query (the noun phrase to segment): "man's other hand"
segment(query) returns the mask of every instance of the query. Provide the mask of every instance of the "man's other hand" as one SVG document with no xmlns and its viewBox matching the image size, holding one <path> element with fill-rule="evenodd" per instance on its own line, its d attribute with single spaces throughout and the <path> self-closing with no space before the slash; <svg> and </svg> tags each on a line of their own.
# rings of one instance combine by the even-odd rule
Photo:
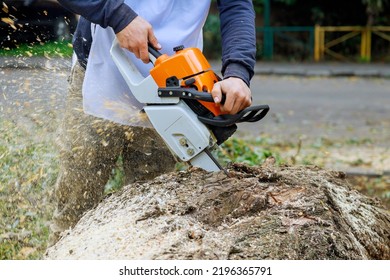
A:
<svg viewBox="0 0 390 280">
<path fill-rule="evenodd" d="M 220 108 L 222 113 L 227 114 L 235 114 L 244 109 L 250 106 L 252 102 L 251 97 L 251 90 L 243 80 L 239 78 L 234 77 L 230 77 L 215 84 L 211 93 L 213 97 L 215 103 L 220 104 Z M 226 99 L 223 105 L 220 103 L 222 99 L 222 94 L 226 94 Z"/>
<path fill-rule="evenodd" d="M 161 45 L 159 44 L 157 39 L 154 34 L 151 24 L 138 15 L 134 20 L 133 20 L 122 30 L 116 34 L 118 40 L 121 47 L 125 48 L 134 53 L 136 57 L 140 59 L 145 63 L 149 63 L 148 43 L 158 50 L 161 49 Z"/>
</svg>

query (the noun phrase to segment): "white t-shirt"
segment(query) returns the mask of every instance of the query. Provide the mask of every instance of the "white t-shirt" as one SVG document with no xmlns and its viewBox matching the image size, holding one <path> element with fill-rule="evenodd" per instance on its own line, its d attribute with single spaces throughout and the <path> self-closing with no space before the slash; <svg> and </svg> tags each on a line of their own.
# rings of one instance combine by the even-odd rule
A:
<svg viewBox="0 0 390 280">
<path fill-rule="evenodd" d="M 83 105 L 85 113 L 126 125 L 139 125 L 144 126 L 148 124 L 138 119 L 139 113 L 143 106 L 134 98 L 119 71 L 113 61 L 110 55 L 110 49 L 115 36 L 114 32 L 112 28 L 103 28 L 98 25 L 91 24 L 93 40 L 89 56 L 83 87 Z M 129 5 L 137 14 L 147 20 L 153 27 L 154 33 L 162 47 L 161 53 L 172 54 L 174 46 L 183 45 L 186 47 L 197 47 L 202 49 L 203 45 L 202 28 L 206 19 L 210 6 L 210 0 L 142 0 L 125 0 L 125 3 Z M 144 76 L 148 75 L 152 65 L 144 63 L 135 57 L 132 53 L 128 52 L 130 58 Z"/>
</svg>

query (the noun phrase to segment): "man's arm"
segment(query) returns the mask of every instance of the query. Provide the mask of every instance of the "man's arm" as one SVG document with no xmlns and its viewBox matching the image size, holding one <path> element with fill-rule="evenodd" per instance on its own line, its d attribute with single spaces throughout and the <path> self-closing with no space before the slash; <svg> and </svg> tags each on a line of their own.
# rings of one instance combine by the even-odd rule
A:
<svg viewBox="0 0 390 280">
<path fill-rule="evenodd" d="M 234 114 L 251 105 L 251 92 L 249 88 L 250 81 L 253 76 L 254 71 L 256 48 L 255 14 L 251 0 L 242 0 L 238 1 L 228 0 L 217 0 L 220 15 L 221 25 L 222 49 L 222 72 L 224 79 L 222 82 L 216 84 L 212 92 L 214 98 L 217 104 L 221 99 L 222 93 L 226 94 L 226 101 L 224 105 L 221 105 L 221 110 L 226 113 Z"/>
<path fill-rule="evenodd" d="M 117 33 L 124 29 L 129 23 L 137 17 L 137 15 L 128 5 L 124 4 L 123 0 L 114 1 L 110 0 L 107 1 L 103 0 L 57 0 L 61 5 L 69 10 L 74 13 L 82 16 L 88 20 L 105 28 L 109 26 L 113 28 L 115 33 Z"/>
<path fill-rule="evenodd" d="M 60 4 L 74 13 L 80 15 L 88 20 L 105 28 L 108 27 L 112 27 L 118 39 L 120 46 L 129 50 L 146 63 L 148 63 L 149 59 L 147 46 L 149 41 L 157 50 L 161 48 L 155 36 L 151 25 L 146 21 L 135 13 L 129 6 L 125 4 L 123 0 L 86 0 L 82 1 L 76 0 L 58 0 Z"/>
<path fill-rule="evenodd" d="M 222 70 L 224 77 L 231 76 L 238 76 L 244 80 L 248 85 L 254 73 L 253 69 L 255 64 L 256 46 L 255 15 L 252 2 L 251 0 L 242 0 L 238 1 L 228 0 L 218 0 L 218 6 L 220 14 L 221 24 L 222 50 Z"/>
</svg>

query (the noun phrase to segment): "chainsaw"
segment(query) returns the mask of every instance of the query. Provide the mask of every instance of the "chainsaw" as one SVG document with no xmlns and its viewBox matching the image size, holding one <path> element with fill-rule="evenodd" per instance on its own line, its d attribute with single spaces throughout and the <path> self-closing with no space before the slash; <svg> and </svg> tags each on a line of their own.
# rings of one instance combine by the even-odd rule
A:
<svg viewBox="0 0 390 280">
<path fill-rule="evenodd" d="M 214 84 L 221 80 L 211 67 L 207 60 L 198 48 L 186 48 L 182 46 L 174 47 L 174 55 L 163 54 L 149 45 L 149 57 L 154 66 L 147 77 L 142 76 L 139 71 L 119 45 L 118 41 L 115 39 L 111 48 L 111 56 L 134 96 L 139 102 L 144 104 L 143 110 L 154 128 L 164 141 L 171 151 L 180 161 L 187 162 L 192 166 L 199 167 L 207 171 L 226 171 L 211 152 L 237 131 L 237 123 L 248 122 L 256 122 L 265 117 L 269 110 L 269 105 L 257 105 L 248 107 L 234 115 L 228 114 L 222 114 L 218 105 L 214 103 L 211 93 Z M 221 102 L 223 105 L 224 97 Z"/>
</svg>

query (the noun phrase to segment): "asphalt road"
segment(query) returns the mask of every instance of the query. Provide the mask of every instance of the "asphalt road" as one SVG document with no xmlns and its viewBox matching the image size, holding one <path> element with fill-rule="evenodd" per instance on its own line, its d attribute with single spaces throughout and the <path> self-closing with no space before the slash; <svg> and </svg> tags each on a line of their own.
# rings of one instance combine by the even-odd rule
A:
<svg viewBox="0 0 390 280">
<path fill-rule="evenodd" d="M 390 79 L 347 77 L 325 77 L 317 78 L 290 76 L 262 76 L 256 75 L 252 81 L 253 103 L 258 104 L 264 103 L 269 105 L 271 109 L 269 114 L 261 123 L 241 126 L 241 130 L 255 134 L 264 133 L 270 135 L 274 138 L 294 141 L 298 137 L 314 138 L 323 137 L 333 139 L 359 139 L 370 138 L 384 145 L 390 146 Z"/>
<path fill-rule="evenodd" d="M 275 75 L 257 75 L 253 78 L 251 86 L 253 97 L 253 104 L 268 104 L 271 108 L 270 112 L 262 122 L 247 124 L 240 124 L 237 134 L 241 136 L 247 135 L 256 136 L 266 135 L 278 140 L 289 141 L 296 141 L 299 137 L 314 138 L 323 137 L 333 139 L 371 139 L 381 145 L 390 145 L 390 79 L 378 78 L 350 77 L 311 77 Z M 41 69 L 26 69 L 3 68 L 0 72 L 0 117 L 26 122 L 30 120 L 55 127 L 62 112 L 68 84 L 67 82 L 68 68 L 62 68 L 49 70 Z"/>
<path fill-rule="evenodd" d="M 0 73 L 0 118 L 15 122 L 19 128 L 24 129 L 28 132 L 30 132 L 32 137 L 37 137 L 38 141 L 40 137 L 47 137 L 52 138 L 52 134 L 56 131 L 63 111 L 68 84 L 67 82 L 68 70 L 64 69 L 58 70 L 29 69 L 1 68 Z M 46 130 L 46 135 L 36 135 L 35 129 L 38 125 L 42 129 L 38 130 L 41 132 Z"/>
</svg>

